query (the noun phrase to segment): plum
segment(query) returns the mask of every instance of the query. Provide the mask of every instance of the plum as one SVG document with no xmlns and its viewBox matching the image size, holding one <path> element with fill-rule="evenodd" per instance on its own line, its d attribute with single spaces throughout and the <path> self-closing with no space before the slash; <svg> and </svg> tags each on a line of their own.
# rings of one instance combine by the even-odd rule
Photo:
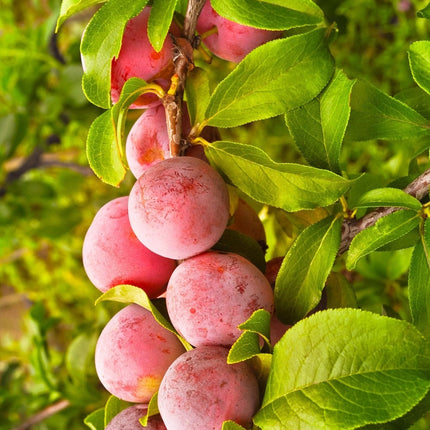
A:
<svg viewBox="0 0 430 430">
<path fill-rule="evenodd" d="M 175 359 L 185 352 L 185 348 L 179 340 L 177 336 L 163 327 L 156 321 L 151 312 L 136 304 L 131 304 L 116 313 L 103 329 L 97 342 L 95 354 L 95 361 L 97 374 L 101 382 L 108 392 L 125 401 L 140 403 L 148 403 L 153 395 L 157 392 L 163 376 L 167 369 Z"/>
<path fill-rule="evenodd" d="M 131 190 L 129 200 L 129 215 L 131 226 L 139 240 L 147 247 L 157 254 L 173 259 L 184 259 L 205 251 L 211 247 L 218 241 L 225 229 L 229 218 L 229 197 L 227 187 L 222 178 L 211 166 L 198 158 L 185 156 L 166 159 L 149 167 L 138 179 Z"/>
<path fill-rule="evenodd" d="M 213 346 L 201 346 L 187 352 L 174 361 L 165 374 L 161 383 L 158 395 L 158 404 L 161 416 L 168 429 L 177 430 L 203 429 L 208 430 L 221 430 L 223 421 L 231 420 L 247 428 L 251 426 L 252 418 L 259 406 L 259 389 L 257 379 L 245 362 L 227 364 L 228 351 L 225 347 Z"/>
<path fill-rule="evenodd" d="M 100 291 L 105 292 L 113 286 L 121 284 L 130 284 L 143 289 L 151 299 L 156 297 L 164 291 L 171 274 L 176 266 L 176 261 L 159 256 L 148 249 L 138 240 L 131 228 L 128 216 L 128 196 L 123 196 L 115 199 L 107 203 L 98 211 L 91 224 L 84 239 L 82 255 L 84 267 L 88 277 L 91 281 Z"/>
<path fill-rule="evenodd" d="M 132 77 L 136 77 L 144 80 L 148 82 L 154 82 L 160 85 L 166 90 L 170 84 L 170 78 L 173 73 L 173 65 L 172 54 L 173 44 L 171 39 L 168 35 L 160 51 L 156 52 L 150 43 L 147 33 L 148 21 L 151 8 L 146 6 L 140 14 L 128 21 L 124 31 L 121 48 L 117 58 L 112 59 L 111 74 L 111 96 L 113 104 L 118 101 L 122 88 L 125 82 Z M 157 96 L 150 94 L 146 94 L 139 97 L 129 108 L 141 108 L 152 104 L 152 106 L 159 103 Z M 169 31 L 178 36 L 180 32 L 176 25 L 172 24 Z"/>
<path fill-rule="evenodd" d="M 149 417 L 148 421 L 147 426 L 144 427 L 140 424 L 139 419 L 145 416 L 147 412 L 147 404 L 137 404 L 127 408 L 123 410 L 112 419 L 106 427 L 105 430 L 141 430 L 145 429 L 148 430 L 167 430 L 159 414 Z"/>
<path fill-rule="evenodd" d="M 169 140 L 166 123 L 166 117 L 164 107 L 161 105 L 147 109 L 133 125 L 128 135 L 126 143 L 126 156 L 129 167 L 135 177 L 139 178 L 148 167 L 164 159 L 170 158 Z M 183 110 L 183 117 L 182 126 L 185 136 L 190 130 L 190 126 L 189 117 L 184 103 Z"/>
<path fill-rule="evenodd" d="M 283 33 L 279 31 L 273 31 L 258 29 L 233 22 L 219 15 L 212 7 L 209 0 L 207 0 L 198 19 L 197 26 L 197 33 L 203 34 L 216 27 L 217 32 L 204 38 L 203 41 L 212 53 L 225 60 L 237 63 L 241 61 L 247 54 L 257 47 L 271 40 L 281 37 Z"/>
<path fill-rule="evenodd" d="M 243 257 L 232 253 L 206 252 L 186 260 L 177 267 L 170 278 L 166 292 L 166 305 L 172 323 L 180 334 L 190 343 L 195 346 L 206 345 L 218 345 L 231 346 L 242 333 L 237 327 L 251 316 L 253 312 L 259 309 L 265 309 L 271 313 L 273 312 L 273 292 L 269 283 L 262 272 L 250 262 Z"/>
</svg>

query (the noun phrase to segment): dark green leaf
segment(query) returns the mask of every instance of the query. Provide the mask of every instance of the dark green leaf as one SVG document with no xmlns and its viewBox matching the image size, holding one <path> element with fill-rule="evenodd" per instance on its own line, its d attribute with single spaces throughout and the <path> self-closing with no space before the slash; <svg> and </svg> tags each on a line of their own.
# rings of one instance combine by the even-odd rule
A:
<svg viewBox="0 0 430 430">
<path fill-rule="evenodd" d="M 327 299 L 327 308 L 354 308 L 358 307 L 354 288 L 350 285 L 343 275 L 339 273 L 331 273 L 327 280 L 326 285 L 324 289 Z"/>
<path fill-rule="evenodd" d="M 264 273 L 265 269 L 265 256 L 262 248 L 256 240 L 246 235 L 234 230 L 226 229 L 220 239 L 212 248 L 219 251 L 232 252 L 241 255 L 250 261 Z"/>
<path fill-rule="evenodd" d="M 350 94 L 355 81 L 350 81 L 342 71 L 337 70 L 330 84 L 317 99 L 299 108 L 286 113 L 286 122 L 296 144 L 308 162 L 313 166 L 339 172 L 339 161 L 342 142 L 349 118 L 350 110 L 349 104 Z"/>
<path fill-rule="evenodd" d="M 282 114 L 308 102 L 319 94 L 331 77 L 334 69 L 333 60 L 329 52 L 325 29 L 318 29 L 307 33 L 269 42 L 253 50 L 216 88 L 210 100 L 206 113 L 206 119 L 209 125 L 220 127 L 232 127 Z"/>
<path fill-rule="evenodd" d="M 371 190 L 362 195 L 354 205 L 355 208 L 363 207 L 367 208 L 372 207 L 399 207 L 406 208 L 418 211 L 421 209 L 422 205 L 420 201 L 400 189 L 385 187 L 387 188 L 380 188 Z"/>
<path fill-rule="evenodd" d="M 365 229 L 355 236 L 351 243 L 346 260 L 346 267 L 350 270 L 354 269 L 359 259 L 389 243 L 395 241 L 409 232 L 419 225 L 420 219 L 419 215 L 415 211 L 407 210 L 400 210 L 380 218 L 374 225 Z"/>
<path fill-rule="evenodd" d="M 415 110 L 425 118 L 430 119 L 430 95 L 418 87 L 414 87 L 403 90 L 395 95 L 395 98 L 406 104 Z"/>
<path fill-rule="evenodd" d="M 284 324 L 293 324 L 304 317 L 317 305 L 321 298 L 321 294 L 339 249 L 341 225 L 341 219 L 328 217 L 306 228 L 297 238 L 284 258 L 276 280 L 275 289 L 275 306 L 278 317 Z"/>
<path fill-rule="evenodd" d="M 84 419 L 84 423 L 92 430 L 104 430 L 105 427 L 104 422 L 104 412 L 105 414 L 104 408 L 100 408 L 90 414 Z"/>
<path fill-rule="evenodd" d="M 417 112 L 405 104 L 398 100 L 387 95 L 373 86 L 363 81 L 358 81 L 354 86 L 351 95 L 351 111 L 350 120 L 346 132 L 346 139 L 354 141 L 362 141 L 376 139 L 386 139 L 395 140 L 421 136 L 428 133 L 428 121 Z"/>
<path fill-rule="evenodd" d="M 411 45 L 408 51 L 409 62 L 412 74 L 415 81 L 423 90 L 430 94 L 430 41 L 418 41 L 411 44 Z"/>
<path fill-rule="evenodd" d="M 417 16 L 421 18 L 425 18 L 430 19 L 430 4 L 424 8 L 420 10 L 417 12 Z"/>
<path fill-rule="evenodd" d="M 312 167 L 289 163 L 277 163 L 270 159 L 267 154 L 260 149 L 253 146 L 230 142 L 219 141 L 211 144 L 205 148 L 206 154 L 212 163 L 238 188 L 256 201 L 290 211 L 297 211 L 303 209 L 312 209 L 320 206 L 324 207 L 333 203 L 349 189 L 351 182 L 329 171 L 317 169 Z"/>
<path fill-rule="evenodd" d="M 409 277 L 409 300 L 413 323 L 428 337 L 430 336 L 430 220 L 426 219 L 420 240 L 415 247 L 410 264 Z"/>
<path fill-rule="evenodd" d="M 161 50 L 173 18 L 173 14 L 176 6 L 177 0 L 153 0 L 152 7 L 148 23 L 148 37 L 151 44 L 158 53 Z"/>
<path fill-rule="evenodd" d="M 89 101 L 98 106 L 104 108 L 109 108 L 111 104 L 110 88 L 111 88 L 111 60 L 118 55 L 121 47 L 122 37 L 125 26 L 128 21 L 142 11 L 148 0 L 111 0 L 100 8 L 90 21 L 83 35 L 81 46 L 81 51 L 84 68 L 84 73 L 82 83 L 84 92 Z"/>
<path fill-rule="evenodd" d="M 319 24 L 322 20 L 322 16 L 313 15 L 298 11 L 288 7 L 288 5 L 283 6 L 256 0 L 211 0 L 212 7 L 222 16 L 232 21 L 249 26 L 269 30 L 284 30 L 292 28 Z"/>
<path fill-rule="evenodd" d="M 205 112 L 209 102 L 210 96 L 209 77 L 207 72 L 203 69 L 199 68 L 194 68 L 189 74 L 187 78 L 185 91 L 187 103 L 191 124 L 193 125 L 201 123 L 205 117 Z"/>
<path fill-rule="evenodd" d="M 55 31 L 58 32 L 59 28 L 64 22 L 67 19 L 73 15 L 91 6 L 101 3 L 105 2 L 107 0 L 62 0 L 60 12 L 57 22 Z"/>
<path fill-rule="evenodd" d="M 305 430 L 326 429 L 352 429 L 371 423 L 383 423 L 397 418 L 411 410 L 426 394 L 430 386 L 430 348 L 423 336 L 410 323 L 355 309 L 333 309 L 317 313 L 295 324 L 274 347 L 272 366 L 262 407 L 253 419 L 262 430 L 297 429 Z"/>
<path fill-rule="evenodd" d="M 149 299 L 146 293 L 140 288 L 130 285 L 119 285 L 110 289 L 99 297 L 96 302 L 96 304 L 102 301 L 110 300 L 122 303 L 135 303 L 150 311 L 156 320 L 161 326 L 175 334 L 187 349 L 191 349 L 191 346 L 179 335 L 172 325 Z"/>
</svg>

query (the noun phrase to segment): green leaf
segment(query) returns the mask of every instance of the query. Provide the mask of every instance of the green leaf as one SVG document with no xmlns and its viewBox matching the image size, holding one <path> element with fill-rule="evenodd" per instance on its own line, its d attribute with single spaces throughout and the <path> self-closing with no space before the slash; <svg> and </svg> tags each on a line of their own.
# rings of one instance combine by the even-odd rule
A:
<svg viewBox="0 0 430 430">
<path fill-rule="evenodd" d="M 292 28 L 318 24 L 322 22 L 322 17 L 305 13 L 289 8 L 287 5 L 283 6 L 256 0 L 211 0 L 212 7 L 222 16 L 232 21 L 245 25 L 257 28 L 269 30 L 286 30 Z"/>
<path fill-rule="evenodd" d="M 159 414 L 158 403 L 158 392 L 156 392 L 151 398 L 147 408 L 147 412 L 146 415 L 139 419 L 139 421 L 142 425 L 142 426 L 146 427 L 148 423 L 148 420 L 151 416 Z"/>
<path fill-rule="evenodd" d="M 408 52 L 409 62 L 413 78 L 418 85 L 425 91 L 430 94 L 430 41 L 417 41 L 410 45 Z"/>
<path fill-rule="evenodd" d="M 93 17 L 87 26 L 82 38 L 81 47 L 81 52 L 84 69 L 84 73 L 82 82 L 83 90 L 88 100 L 97 106 L 104 108 L 109 108 L 111 104 L 110 88 L 111 88 L 111 60 L 118 55 L 121 47 L 122 37 L 126 23 L 132 18 L 140 13 L 146 5 L 148 0 L 111 0 L 103 5 Z"/>
<path fill-rule="evenodd" d="M 333 309 L 317 313 L 295 324 L 274 347 L 272 366 L 262 407 L 253 419 L 262 430 L 295 429 L 307 430 L 324 429 L 353 429 L 369 423 L 382 423 L 398 418 L 413 408 L 426 394 L 430 386 L 430 348 L 423 336 L 410 323 L 355 309 Z"/>
<path fill-rule="evenodd" d="M 112 395 L 108 398 L 108 399 L 105 405 L 104 424 L 104 426 L 107 426 L 112 419 L 119 413 L 123 410 L 132 405 L 130 404 L 132 403 L 127 402 L 116 397 Z"/>
<path fill-rule="evenodd" d="M 286 122 L 296 144 L 307 161 L 313 166 L 339 172 L 339 161 L 342 142 L 349 119 L 350 109 L 349 103 L 351 90 L 355 82 L 348 79 L 342 71 L 337 70 L 329 85 L 318 98 L 299 108 L 286 113 Z"/>
<path fill-rule="evenodd" d="M 357 300 L 354 288 L 350 285 L 344 276 L 340 273 L 332 272 L 329 276 L 327 280 L 326 285 L 324 289 L 327 299 L 327 308 L 354 308 L 358 307 Z"/>
<path fill-rule="evenodd" d="M 210 96 L 209 76 L 205 70 L 200 68 L 194 68 L 187 76 L 185 92 L 190 119 L 192 125 L 199 124 L 205 119 L 205 112 L 209 102 Z"/>
<path fill-rule="evenodd" d="M 387 95 L 370 84 L 363 81 L 358 81 L 354 86 L 351 95 L 351 111 L 350 120 L 346 132 L 345 139 L 352 141 L 363 141 L 375 139 L 382 139 L 395 140 L 421 136 L 428 133 L 428 121 L 417 112 L 405 104 L 398 100 Z"/>
<path fill-rule="evenodd" d="M 73 15 L 91 6 L 101 3 L 105 2 L 107 0 L 62 0 L 60 12 L 57 22 L 55 32 L 58 32 L 59 29 L 64 22 L 66 20 Z"/>
<path fill-rule="evenodd" d="M 333 203 L 349 189 L 351 182 L 329 171 L 291 163 L 277 163 L 270 159 L 267 154 L 257 147 L 232 142 L 218 141 L 211 144 L 205 148 L 205 152 L 210 161 L 220 171 L 238 188 L 256 201 L 293 212 L 303 209 L 310 209 L 327 206 Z"/>
<path fill-rule="evenodd" d="M 226 229 L 217 243 L 212 248 L 219 251 L 230 252 L 238 254 L 244 257 L 250 261 L 264 273 L 266 264 L 265 261 L 265 256 L 262 248 L 256 240 L 246 235 L 234 230 Z"/>
<path fill-rule="evenodd" d="M 321 294 L 339 249 L 341 226 L 341 219 L 328 217 L 304 229 L 297 238 L 284 258 L 276 280 L 275 289 L 275 306 L 278 318 L 285 324 L 293 324 L 304 317 L 317 305 L 321 298 Z"/>
<path fill-rule="evenodd" d="M 245 428 L 233 421 L 230 420 L 228 421 L 223 422 L 222 429 L 223 430 L 246 430 Z"/>
<path fill-rule="evenodd" d="M 385 187 L 387 188 L 380 188 L 371 190 L 362 195 L 355 204 L 354 207 L 358 208 L 361 207 L 367 208 L 372 207 L 399 207 L 406 208 L 418 211 L 420 210 L 422 206 L 421 202 L 414 197 L 400 189 Z"/>
<path fill-rule="evenodd" d="M 226 361 L 230 364 L 241 362 L 251 358 L 259 354 L 260 352 L 260 339 L 258 334 L 254 332 L 248 331 L 244 331 L 231 347 Z"/>
<path fill-rule="evenodd" d="M 420 240 L 415 247 L 412 256 L 409 273 L 409 298 L 412 320 L 415 325 L 420 330 L 428 337 L 430 336 L 430 221 L 427 217 L 421 236 Z"/>
<path fill-rule="evenodd" d="M 216 88 L 210 100 L 206 113 L 207 124 L 218 127 L 232 127 L 282 114 L 308 102 L 319 94 L 331 77 L 334 69 L 333 60 L 328 50 L 328 41 L 326 37 L 325 29 L 319 29 L 305 33 L 269 42 L 252 51 Z"/>
<path fill-rule="evenodd" d="M 415 211 L 407 210 L 400 210 L 383 217 L 378 220 L 376 224 L 365 229 L 355 236 L 350 245 L 346 260 L 346 266 L 348 270 L 354 269 L 359 259 L 389 243 L 392 242 L 408 233 L 419 225 L 420 217 Z"/>
<path fill-rule="evenodd" d="M 267 3 L 272 4 L 284 7 L 288 7 L 288 8 L 324 18 L 324 13 L 318 5 L 311 0 L 261 0 Z"/>
<path fill-rule="evenodd" d="M 100 408 L 90 414 L 84 419 L 84 423 L 92 430 L 104 430 L 105 427 L 104 422 L 104 415 L 105 413 L 104 408 Z"/>
<path fill-rule="evenodd" d="M 148 38 L 155 51 L 160 52 L 172 21 L 174 12 L 176 7 L 177 0 L 153 0 L 152 7 L 148 22 Z"/>
<path fill-rule="evenodd" d="M 125 121 L 128 108 L 141 94 L 145 92 L 146 82 L 137 78 L 131 78 L 125 84 L 121 92 L 120 99 L 110 110 L 106 111 L 94 120 L 91 126 L 87 137 L 86 148 L 87 156 L 90 166 L 96 175 L 104 182 L 114 186 L 118 186 L 124 178 L 127 171 L 123 149 L 124 145 Z"/>
<path fill-rule="evenodd" d="M 109 300 L 124 303 L 135 303 L 150 311 L 156 320 L 161 326 L 175 334 L 187 349 L 191 349 L 191 347 L 177 332 L 172 325 L 163 315 L 159 310 L 149 299 L 146 293 L 140 288 L 130 285 L 119 285 L 110 289 L 99 297 L 96 301 L 96 305 L 101 302 Z"/>
<path fill-rule="evenodd" d="M 430 119 L 430 95 L 418 87 L 414 87 L 405 89 L 395 95 L 395 98 L 406 104 L 415 110 L 425 118 Z"/>
<path fill-rule="evenodd" d="M 430 4 L 424 8 L 420 10 L 417 12 L 417 16 L 421 18 L 425 18 L 430 19 Z"/>
</svg>

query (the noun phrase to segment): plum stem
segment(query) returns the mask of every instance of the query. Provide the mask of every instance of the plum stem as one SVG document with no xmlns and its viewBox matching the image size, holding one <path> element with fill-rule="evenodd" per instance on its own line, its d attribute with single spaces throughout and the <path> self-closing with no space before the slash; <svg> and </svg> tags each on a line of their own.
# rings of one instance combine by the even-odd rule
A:
<svg viewBox="0 0 430 430">
<path fill-rule="evenodd" d="M 186 80 L 188 72 L 194 67 L 193 60 L 193 50 L 197 40 L 195 35 L 198 17 L 204 5 L 205 0 L 189 0 L 184 22 L 183 33 L 181 37 L 177 38 L 171 35 L 174 47 L 173 52 L 173 60 L 175 72 L 172 78 L 171 87 L 163 99 L 163 104 L 165 109 L 170 151 L 171 156 L 178 156 L 183 152 L 182 147 L 186 144 L 182 138 L 182 107 Z"/>
</svg>

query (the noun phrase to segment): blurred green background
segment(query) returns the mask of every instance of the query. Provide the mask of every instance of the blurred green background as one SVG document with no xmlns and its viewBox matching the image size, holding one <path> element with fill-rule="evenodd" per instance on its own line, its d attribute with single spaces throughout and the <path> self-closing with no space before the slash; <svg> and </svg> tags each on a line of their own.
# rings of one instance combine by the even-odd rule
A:
<svg viewBox="0 0 430 430">
<path fill-rule="evenodd" d="M 81 266 L 81 248 L 85 232 L 99 207 L 116 196 L 127 194 L 133 181 L 129 175 L 119 189 L 107 186 L 94 177 L 86 162 L 85 141 L 90 122 L 102 111 L 88 103 L 82 93 L 79 46 L 82 32 L 94 10 L 86 11 L 66 21 L 58 34 L 54 33 L 61 0 L 0 0 L 0 424 L 0 429 L 84 429 L 83 418 L 90 412 L 104 404 L 108 394 L 100 387 L 93 365 L 93 353 L 98 334 L 116 308 L 111 304 L 93 305 L 99 293 L 90 283 Z M 328 22 L 337 22 L 339 34 L 331 49 L 337 63 L 350 77 L 366 79 L 391 95 L 413 86 L 406 54 L 410 42 L 428 38 L 430 31 L 428 21 L 416 17 L 416 11 L 426 6 L 427 1 L 386 0 L 319 0 L 319 4 L 326 13 Z M 342 280 L 354 284 L 360 307 L 377 310 L 385 304 L 408 319 L 406 287 L 410 250 L 374 254 L 361 262 L 357 271 Z M 342 157 L 344 170 L 350 175 L 367 172 L 384 183 L 411 173 L 415 164 L 428 164 L 428 156 L 415 154 L 404 142 L 377 141 L 344 146 Z M 302 162 L 281 117 L 223 132 L 223 137 L 261 146 L 277 161 Z M 268 258 L 285 253 L 297 230 L 306 225 L 307 215 L 287 217 L 272 211 L 264 213 L 269 243 Z M 212 65 L 225 75 L 228 65 L 215 59 Z M 423 419 L 415 429 L 429 428 Z M 137 117 L 131 113 L 130 122 Z"/>
</svg>

